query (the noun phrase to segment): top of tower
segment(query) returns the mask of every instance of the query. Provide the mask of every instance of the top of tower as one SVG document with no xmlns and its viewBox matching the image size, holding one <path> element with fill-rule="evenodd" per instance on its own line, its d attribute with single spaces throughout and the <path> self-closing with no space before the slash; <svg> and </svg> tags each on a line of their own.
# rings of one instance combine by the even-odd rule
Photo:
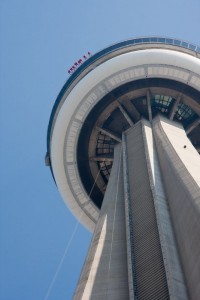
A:
<svg viewBox="0 0 200 300">
<path fill-rule="evenodd" d="M 147 37 L 127 40 L 108 47 L 88 58 L 70 77 L 65 84 L 57 98 L 52 111 L 48 127 L 46 163 L 50 165 L 56 183 L 65 201 L 76 216 L 85 226 L 92 230 L 98 217 L 98 213 L 109 176 L 112 165 L 114 145 L 120 142 L 122 132 L 132 126 L 142 118 L 152 119 L 158 112 L 163 114 L 171 119 L 182 123 L 194 146 L 199 150 L 200 146 L 199 124 L 200 112 L 200 47 L 175 39 L 156 37 Z"/>
</svg>

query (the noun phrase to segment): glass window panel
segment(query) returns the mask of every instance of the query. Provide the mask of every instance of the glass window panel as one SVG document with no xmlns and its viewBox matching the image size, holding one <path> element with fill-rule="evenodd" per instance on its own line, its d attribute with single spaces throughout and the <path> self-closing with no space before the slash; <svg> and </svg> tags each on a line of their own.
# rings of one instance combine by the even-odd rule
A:
<svg viewBox="0 0 200 300">
<path fill-rule="evenodd" d="M 154 113 L 156 112 L 154 111 L 159 111 L 166 114 L 169 112 L 170 107 L 174 101 L 175 100 L 171 97 L 166 95 L 154 95 L 154 97 L 153 95 L 151 99 L 151 103 Z"/>
<path fill-rule="evenodd" d="M 188 48 L 188 43 L 184 42 L 182 42 L 182 46 L 186 48 Z"/>
<path fill-rule="evenodd" d="M 183 103 L 180 103 L 178 106 L 178 108 L 176 112 L 176 118 L 180 120 L 184 120 L 188 122 L 190 122 L 195 116 L 196 115 L 192 109 Z"/>
<path fill-rule="evenodd" d="M 143 38 L 143 40 L 142 38 L 143 42 L 150 42 L 150 38 Z"/>
<path fill-rule="evenodd" d="M 174 45 L 176 45 L 180 46 L 181 45 L 181 41 L 177 40 L 174 40 Z"/>
<path fill-rule="evenodd" d="M 173 44 L 173 40 L 172 39 L 168 39 L 167 37 L 166 42 L 166 43 Z"/>
<path fill-rule="evenodd" d="M 197 47 L 191 44 L 189 44 L 189 48 L 193 50 L 197 49 L 195 48 Z"/>
<path fill-rule="evenodd" d="M 158 41 L 162 43 L 165 43 L 165 38 L 158 38 Z"/>
</svg>

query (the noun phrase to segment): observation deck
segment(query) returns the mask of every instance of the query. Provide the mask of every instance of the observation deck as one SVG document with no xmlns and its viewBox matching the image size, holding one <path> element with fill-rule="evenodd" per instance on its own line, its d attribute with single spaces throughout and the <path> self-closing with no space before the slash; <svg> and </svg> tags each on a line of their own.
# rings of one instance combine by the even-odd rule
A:
<svg viewBox="0 0 200 300">
<path fill-rule="evenodd" d="M 182 124 L 195 149 L 200 153 L 200 47 L 180 40 L 160 37 L 149 37 L 127 40 L 108 47 L 93 55 L 78 68 L 70 77 L 65 84 L 57 98 L 52 111 L 48 127 L 46 160 L 50 167 L 59 190 L 65 202 L 78 219 L 89 229 L 93 230 L 98 217 L 112 166 L 114 149 L 115 145 L 121 142 L 122 133 L 135 124 L 143 118 L 151 122 L 157 114 L 162 114 L 169 119 Z"/>
</svg>

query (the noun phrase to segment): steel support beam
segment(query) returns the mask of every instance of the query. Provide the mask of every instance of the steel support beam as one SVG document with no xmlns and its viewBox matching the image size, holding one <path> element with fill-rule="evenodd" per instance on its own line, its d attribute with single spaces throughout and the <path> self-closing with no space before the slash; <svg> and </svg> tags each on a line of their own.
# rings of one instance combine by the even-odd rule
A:
<svg viewBox="0 0 200 300">
<path fill-rule="evenodd" d="M 179 94 L 175 102 L 169 115 L 169 119 L 172 120 L 173 120 L 175 114 L 179 103 L 181 99 L 181 94 Z"/>
<path fill-rule="evenodd" d="M 121 142 L 121 138 L 116 134 L 112 132 L 109 130 L 101 128 L 97 126 L 96 125 L 96 129 L 106 135 L 118 142 Z"/>
<path fill-rule="evenodd" d="M 186 133 L 188 134 L 200 124 L 200 118 L 198 118 L 198 119 L 191 123 L 186 129 Z"/>
<path fill-rule="evenodd" d="M 134 125 L 134 123 L 132 119 L 124 107 L 119 103 L 119 106 L 118 106 L 123 115 L 131 127 L 135 126 Z"/>
<path fill-rule="evenodd" d="M 112 154 L 108 155 L 110 154 L 100 154 L 102 155 L 93 156 L 95 157 L 90 157 L 90 161 L 113 161 L 113 155 Z"/>
<path fill-rule="evenodd" d="M 151 103 L 150 96 L 150 92 L 151 91 L 147 90 L 146 99 L 147 97 L 147 107 L 148 111 L 149 121 L 152 122 L 152 116 Z"/>
<path fill-rule="evenodd" d="M 129 113 L 131 117 L 135 124 L 137 122 L 141 119 L 141 115 L 140 114 L 133 103 L 131 102 L 133 101 L 128 100 L 127 101 L 123 101 L 123 104 L 125 108 Z"/>
</svg>

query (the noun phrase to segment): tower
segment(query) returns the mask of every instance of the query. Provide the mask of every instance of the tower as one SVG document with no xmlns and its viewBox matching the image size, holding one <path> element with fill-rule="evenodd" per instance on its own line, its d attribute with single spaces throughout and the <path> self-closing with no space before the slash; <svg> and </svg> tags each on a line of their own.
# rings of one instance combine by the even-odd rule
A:
<svg viewBox="0 0 200 300">
<path fill-rule="evenodd" d="M 81 223 L 94 233 L 85 263 L 73 299 L 198 299 L 200 292 L 200 156 L 200 48 L 180 40 L 155 37 L 148 37 L 129 40 L 113 45 L 97 53 L 84 62 L 69 78 L 58 96 L 53 108 L 48 129 L 46 162 L 50 165 L 57 186 L 65 202 Z"/>
</svg>

